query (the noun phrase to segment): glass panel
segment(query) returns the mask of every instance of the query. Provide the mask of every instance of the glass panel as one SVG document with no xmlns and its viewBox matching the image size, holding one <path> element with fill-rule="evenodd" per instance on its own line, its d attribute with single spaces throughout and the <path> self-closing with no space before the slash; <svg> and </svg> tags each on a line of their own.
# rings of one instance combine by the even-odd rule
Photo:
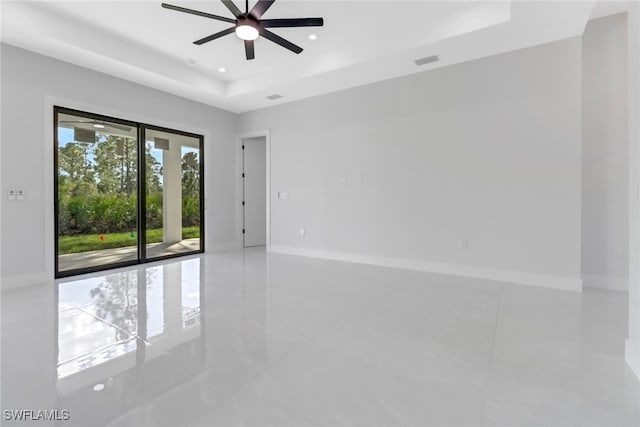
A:
<svg viewBox="0 0 640 427">
<path fill-rule="evenodd" d="M 201 225 L 200 162 L 201 156 L 200 139 L 171 132 L 149 129 L 145 130 L 146 171 L 146 259 L 199 251 L 201 247 Z"/>
<path fill-rule="evenodd" d="M 57 215 L 58 237 L 58 272 L 89 268 L 129 261 L 138 260 L 137 241 L 137 224 L 138 158 L 137 127 L 98 119 L 88 116 L 76 115 L 59 112 L 57 116 L 57 159 L 58 211 Z"/>
</svg>

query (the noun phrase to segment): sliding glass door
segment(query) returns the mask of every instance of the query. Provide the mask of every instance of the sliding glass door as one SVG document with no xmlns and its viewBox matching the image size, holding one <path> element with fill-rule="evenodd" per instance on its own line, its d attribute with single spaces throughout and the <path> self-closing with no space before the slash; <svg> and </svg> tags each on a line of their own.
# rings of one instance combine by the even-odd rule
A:
<svg viewBox="0 0 640 427">
<path fill-rule="evenodd" d="M 145 171 L 146 204 L 145 209 L 145 233 L 146 239 L 145 254 L 147 259 L 200 251 L 201 246 L 202 228 L 202 162 L 201 139 L 192 135 L 146 126 L 143 129 L 147 161 Z"/>
<path fill-rule="evenodd" d="M 56 178 L 57 190 L 57 271 L 61 273 L 94 268 L 106 265 L 117 265 L 138 260 L 138 211 L 137 207 L 138 185 L 138 128 L 135 123 L 107 120 L 96 116 L 82 115 L 61 111 L 56 115 L 57 127 L 57 174 Z"/>
<path fill-rule="evenodd" d="M 59 107 L 55 107 L 54 116 L 55 124 L 54 141 L 55 185 L 56 277 L 60 277 L 134 264 L 149 260 L 203 252 L 203 182 L 202 136 L 142 124 Z"/>
</svg>

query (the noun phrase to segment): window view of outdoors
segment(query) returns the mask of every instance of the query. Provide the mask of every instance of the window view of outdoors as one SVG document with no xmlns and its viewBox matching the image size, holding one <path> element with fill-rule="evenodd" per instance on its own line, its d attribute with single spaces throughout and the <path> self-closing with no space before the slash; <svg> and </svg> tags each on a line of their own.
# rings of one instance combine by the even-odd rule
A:
<svg viewBox="0 0 640 427">
<path fill-rule="evenodd" d="M 70 270 L 137 259 L 137 231 L 138 151 L 137 128 L 65 114 L 59 114 L 57 131 L 58 143 L 58 257 L 59 271 Z"/>
<path fill-rule="evenodd" d="M 145 129 L 145 149 L 147 156 L 153 158 L 156 163 L 152 166 L 147 161 L 146 176 L 146 250 L 147 258 L 152 258 L 200 250 L 200 199 L 200 152 L 198 139 L 170 132 Z"/>
<path fill-rule="evenodd" d="M 57 139 L 57 168 L 58 200 L 57 224 L 58 234 L 58 271 L 62 272 L 138 260 L 138 157 L 139 146 L 136 127 L 59 112 L 58 116 Z M 146 258 L 152 258 L 200 250 L 200 139 L 177 134 L 147 129 L 145 133 L 145 193 L 142 202 L 146 208 Z"/>
</svg>

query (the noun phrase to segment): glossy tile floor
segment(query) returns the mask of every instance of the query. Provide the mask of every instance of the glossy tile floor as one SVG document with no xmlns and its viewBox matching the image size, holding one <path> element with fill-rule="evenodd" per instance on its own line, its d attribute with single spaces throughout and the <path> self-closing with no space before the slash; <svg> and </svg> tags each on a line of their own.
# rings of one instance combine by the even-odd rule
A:
<svg viewBox="0 0 640 427">
<path fill-rule="evenodd" d="M 588 290 L 582 294 L 400 270 L 265 253 L 262 247 L 190 258 L 85 277 L 2 294 L 2 409 L 68 409 L 70 420 L 51 423 L 36 421 L 33 425 L 192 426 L 640 426 L 640 385 L 623 361 L 627 301 L 624 293 Z M 7 422 L 2 425 L 31 425 L 27 422 Z"/>
</svg>

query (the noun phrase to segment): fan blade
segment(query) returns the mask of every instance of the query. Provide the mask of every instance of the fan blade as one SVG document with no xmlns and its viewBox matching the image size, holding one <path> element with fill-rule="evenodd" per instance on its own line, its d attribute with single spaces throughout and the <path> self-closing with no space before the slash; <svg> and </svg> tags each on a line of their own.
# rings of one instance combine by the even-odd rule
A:
<svg viewBox="0 0 640 427">
<path fill-rule="evenodd" d="M 122 130 L 128 132 L 131 130 L 131 127 L 123 125 L 115 124 L 116 123 L 106 122 L 97 121 L 93 120 L 95 121 L 60 121 L 60 123 L 86 124 L 90 124 L 92 125 L 97 124 L 116 129 Z"/>
<path fill-rule="evenodd" d="M 265 38 L 299 55 L 304 49 L 287 40 L 281 37 L 276 34 L 265 29 L 261 29 L 260 34 Z"/>
<path fill-rule="evenodd" d="M 251 9 L 250 14 L 254 16 L 255 18 L 259 19 L 271 6 L 275 1 L 276 0 L 259 0 L 253 8 Z"/>
<path fill-rule="evenodd" d="M 221 21 L 235 24 L 236 21 L 233 19 L 211 14 L 182 7 L 178 6 L 171 5 L 169 4 L 163 3 L 160 5 L 164 8 L 185 13 L 191 14 Z"/>
<path fill-rule="evenodd" d="M 216 33 L 195 41 L 193 43 L 197 45 L 201 45 L 208 42 L 219 38 L 232 33 L 235 31 L 235 27 L 231 27 L 227 29 Z"/>
<path fill-rule="evenodd" d="M 241 12 L 238 7 L 234 4 L 232 0 L 221 0 L 223 4 L 227 7 L 236 18 L 241 14 Z"/>
<path fill-rule="evenodd" d="M 110 123 L 106 122 L 108 123 L 104 123 L 105 126 L 117 129 L 128 132 L 131 130 L 131 127 L 127 127 L 127 126 Z"/>
<path fill-rule="evenodd" d="M 259 21 L 259 25 L 264 28 L 292 27 L 303 27 L 324 26 L 323 18 L 296 18 L 294 19 L 268 19 Z"/>
<path fill-rule="evenodd" d="M 245 47 L 246 57 L 247 60 L 251 60 L 255 59 L 254 42 L 253 40 L 245 40 L 244 43 Z"/>
</svg>

